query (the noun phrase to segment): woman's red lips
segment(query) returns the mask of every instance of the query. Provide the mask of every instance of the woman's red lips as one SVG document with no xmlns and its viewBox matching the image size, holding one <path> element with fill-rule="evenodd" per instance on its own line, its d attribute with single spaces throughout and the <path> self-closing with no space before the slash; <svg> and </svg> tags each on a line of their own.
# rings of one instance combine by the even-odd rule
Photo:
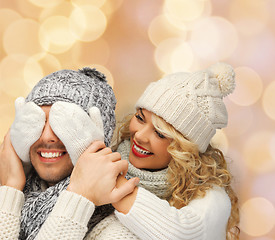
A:
<svg viewBox="0 0 275 240">
<path fill-rule="evenodd" d="M 140 158 L 145 158 L 150 156 L 154 153 L 152 153 L 144 148 L 140 146 L 133 140 L 132 149 L 133 154 L 136 156 Z"/>
</svg>

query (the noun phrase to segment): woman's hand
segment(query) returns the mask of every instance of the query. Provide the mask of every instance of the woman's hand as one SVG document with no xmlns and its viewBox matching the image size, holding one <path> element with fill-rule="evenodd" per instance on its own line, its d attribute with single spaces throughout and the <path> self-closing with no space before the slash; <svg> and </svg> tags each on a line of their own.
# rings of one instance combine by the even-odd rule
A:
<svg viewBox="0 0 275 240">
<path fill-rule="evenodd" d="M 8 132 L 4 138 L 3 142 L 0 146 L 0 184 L 4 186 L 7 186 L 12 187 L 18 190 L 22 191 L 25 185 L 26 181 L 26 177 L 24 172 L 22 163 L 15 151 L 11 143 L 10 138 L 10 133 Z"/>
<path fill-rule="evenodd" d="M 98 206 L 119 201 L 134 190 L 137 183 L 137 179 L 132 179 L 117 187 L 116 186 L 118 176 L 126 174 L 128 167 L 128 162 L 125 160 L 121 160 L 120 154 L 116 152 L 112 152 L 110 148 L 105 147 L 104 143 L 100 141 L 96 141 L 89 146 L 89 147 L 80 157 L 77 162 L 71 175 L 70 183 L 67 190 L 79 194 L 88 199 Z"/>
</svg>

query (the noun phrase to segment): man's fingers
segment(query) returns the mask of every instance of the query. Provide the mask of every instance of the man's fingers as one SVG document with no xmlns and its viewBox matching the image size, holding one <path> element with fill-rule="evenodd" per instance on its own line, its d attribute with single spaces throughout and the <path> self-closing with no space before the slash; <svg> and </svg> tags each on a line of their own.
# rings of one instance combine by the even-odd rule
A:
<svg viewBox="0 0 275 240">
<path fill-rule="evenodd" d="M 118 188 L 114 188 L 111 194 L 111 199 L 112 203 L 120 201 L 123 198 L 134 191 L 135 187 L 137 186 L 139 182 L 139 178 L 132 178 L 125 183 L 119 187 Z"/>
</svg>

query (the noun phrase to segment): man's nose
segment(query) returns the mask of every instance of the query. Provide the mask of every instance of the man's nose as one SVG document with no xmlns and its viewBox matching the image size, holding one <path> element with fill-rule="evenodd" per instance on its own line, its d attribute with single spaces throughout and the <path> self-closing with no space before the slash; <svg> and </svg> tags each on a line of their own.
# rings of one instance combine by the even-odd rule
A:
<svg viewBox="0 0 275 240">
<path fill-rule="evenodd" d="M 40 140 L 41 140 L 46 143 L 51 143 L 52 141 L 52 143 L 60 141 L 59 140 L 59 139 L 55 134 L 50 126 L 49 122 L 47 121 L 45 124 L 42 134 L 40 138 Z"/>
</svg>

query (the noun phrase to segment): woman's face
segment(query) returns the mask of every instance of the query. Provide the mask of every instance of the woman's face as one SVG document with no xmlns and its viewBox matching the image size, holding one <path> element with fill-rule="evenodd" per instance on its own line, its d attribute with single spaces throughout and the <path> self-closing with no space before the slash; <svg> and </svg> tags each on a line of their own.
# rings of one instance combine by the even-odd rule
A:
<svg viewBox="0 0 275 240">
<path fill-rule="evenodd" d="M 139 109 L 133 117 L 130 122 L 129 128 L 130 132 L 131 150 L 130 148 L 129 160 L 134 166 L 140 169 L 156 170 L 166 168 L 170 162 L 171 158 L 170 154 L 166 151 L 171 141 L 156 130 L 152 122 L 151 117 L 153 114 L 149 111 L 145 109 Z"/>
</svg>

